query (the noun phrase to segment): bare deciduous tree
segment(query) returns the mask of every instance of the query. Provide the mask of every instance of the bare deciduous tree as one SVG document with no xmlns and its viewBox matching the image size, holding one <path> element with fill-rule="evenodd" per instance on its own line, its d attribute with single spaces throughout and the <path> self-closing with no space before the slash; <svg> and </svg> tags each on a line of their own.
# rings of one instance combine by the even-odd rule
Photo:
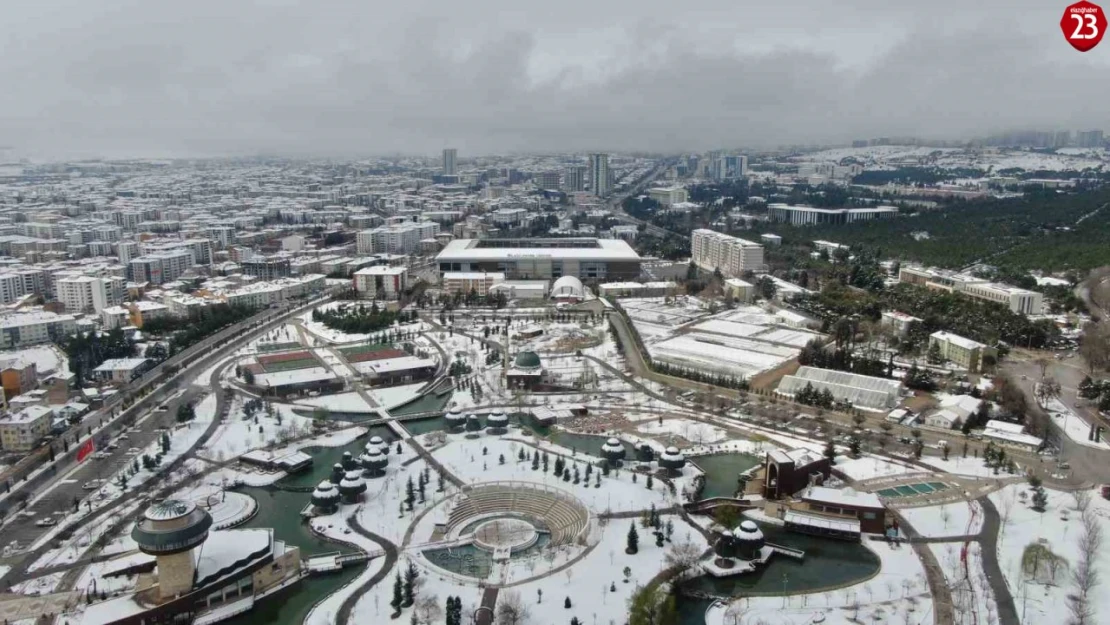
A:
<svg viewBox="0 0 1110 625">
<path fill-rule="evenodd" d="M 497 604 L 497 621 L 498 625 L 522 625 L 527 622 L 530 615 L 529 607 L 525 603 L 518 592 L 514 591 L 508 591 L 500 594 Z"/>
<path fill-rule="evenodd" d="M 700 558 L 703 550 L 696 544 L 688 539 L 682 541 L 673 543 L 665 556 L 665 560 L 668 566 L 686 569 L 694 565 Z"/>
<path fill-rule="evenodd" d="M 1091 491 L 1084 489 L 1080 489 L 1072 491 L 1072 496 L 1074 500 L 1076 510 L 1082 515 L 1086 514 L 1091 502 Z"/>
</svg>

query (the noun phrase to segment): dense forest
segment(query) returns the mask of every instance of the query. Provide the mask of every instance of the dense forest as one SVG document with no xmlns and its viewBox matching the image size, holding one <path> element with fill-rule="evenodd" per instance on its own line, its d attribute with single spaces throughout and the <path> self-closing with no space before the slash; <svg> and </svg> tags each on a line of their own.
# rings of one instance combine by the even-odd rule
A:
<svg viewBox="0 0 1110 625">
<path fill-rule="evenodd" d="M 1086 270 L 1110 263 L 1110 188 L 1095 191 L 1070 194 L 1040 191 L 1028 193 L 1020 198 L 979 200 L 953 203 L 942 209 L 892 219 L 835 226 L 791 227 L 780 224 L 760 224 L 755 231 L 774 232 L 784 237 L 784 253 L 793 244 L 823 239 L 851 245 L 859 244 L 876 249 L 880 254 L 940 267 L 961 268 L 981 261 L 1011 271 L 1042 269 L 1047 271 Z M 770 250 L 772 256 L 780 251 Z"/>
</svg>

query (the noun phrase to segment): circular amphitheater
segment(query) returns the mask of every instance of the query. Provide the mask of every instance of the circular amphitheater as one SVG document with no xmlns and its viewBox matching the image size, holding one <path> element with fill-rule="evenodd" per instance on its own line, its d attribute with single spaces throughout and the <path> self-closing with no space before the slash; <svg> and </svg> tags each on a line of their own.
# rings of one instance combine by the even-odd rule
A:
<svg viewBox="0 0 1110 625">
<path fill-rule="evenodd" d="M 515 552 L 536 543 L 538 533 L 550 534 L 549 545 L 556 546 L 573 543 L 586 535 L 590 521 L 590 513 L 587 507 L 567 492 L 538 484 L 518 482 L 498 482 L 470 486 L 454 499 L 448 515 L 446 536 L 458 539 L 473 535 L 475 546 L 491 550 L 507 548 Z"/>
</svg>

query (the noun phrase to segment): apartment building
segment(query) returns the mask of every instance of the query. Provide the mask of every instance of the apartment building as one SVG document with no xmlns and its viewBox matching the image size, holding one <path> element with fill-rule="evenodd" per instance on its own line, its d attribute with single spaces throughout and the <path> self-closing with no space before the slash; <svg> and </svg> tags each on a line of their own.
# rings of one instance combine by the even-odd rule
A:
<svg viewBox="0 0 1110 625">
<path fill-rule="evenodd" d="M 251 284 L 229 292 L 225 295 L 228 305 L 239 305 L 254 308 L 264 308 L 273 304 L 279 304 L 294 298 L 303 297 L 323 290 L 326 286 L 326 280 L 324 274 L 311 274 L 303 276 L 279 279 L 274 281 Z"/>
<path fill-rule="evenodd" d="M 177 249 L 170 251 L 162 251 L 144 255 L 131 260 L 128 264 L 131 279 L 136 282 L 148 282 L 152 284 L 162 284 L 176 280 L 186 272 L 194 263 L 194 254 L 188 249 Z"/>
<path fill-rule="evenodd" d="M 73 276 L 59 279 L 55 281 L 55 291 L 57 299 L 62 303 L 66 311 L 71 313 L 90 312 L 100 313 L 104 308 L 117 305 L 123 301 L 126 282 L 122 277 L 111 276 L 104 278 L 89 276 Z"/>
<path fill-rule="evenodd" d="M 930 335 L 929 342 L 930 351 L 935 345 L 939 350 L 941 357 L 945 360 L 974 373 L 981 371 L 984 357 L 996 355 L 996 350 L 983 344 L 949 332 L 939 331 Z"/>
<path fill-rule="evenodd" d="M 382 226 L 370 230 L 366 230 L 358 233 L 356 243 L 358 254 L 362 255 L 380 253 L 411 255 L 420 251 L 421 241 L 425 239 L 433 239 L 440 231 L 440 224 L 430 221 L 406 222 Z"/>
<path fill-rule="evenodd" d="M 378 299 L 396 299 L 408 288 L 408 269 L 404 267 L 388 266 L 380 265 L 357 270 L 353 276 L 353 284 L 360 297 Z"/>
<path fill-rule="evenodd" d="M 894 335 L 901 336 L 905 336 L 913 323 L 920 323 L 924 320 L 898 311 L 883 311 L 881 314 L 880 326 L 891 330 Z"/>
<path fill-rule="evenodd" d="M 505 274 L 497 272 L 445 272 L 442 283 L 444 291 L 452 295 L 457 294 L 465 295 L 471 292 L 475 292 L 480 296 L 485 296 L 494 285 L 505 282 Z"/>
<path fill-rule="evenodd" d="M 287 258 L 274 258 L 256 257 L 239 263 L 243 274 L 257 278 L 262 281 L 271 281 L 291 276 L 291 261 Z"/>
<path fill-rule="evenodd" d="M 764 271 L 763 248 L 761 244 L 705 229 L 697 229 L 691 233 L 691 259 L 698 267 L 707 271 L 714 271 L 719 269 L 724 277 L 731 278 L 739 277 L 744 271 Z"/>
<path fill-rule="evenodd" d="M 5 451 L 24 452 L 32 450 L 40 440 L 48 434 L 52 423 L 53 411 L 43 406 L 30 406 L 17 412 L 12 413 L 0 418 L 0 445 Z"/>
<path fill-rule="evenodd" d="M 71 315 L 61 315 L 49 312 L 36 311 L 9 315 L 4 317 L 0 317 L 0 349 L 13 349 L 43 343 L 53 342 L 76 332 L 76 319 Z"/>
<path fill-rule="evenodd" d="M 610 195 L 612 185 L 612 180 L 609 165 L 609 155 L 605 153 L 595 153 L 589 155 L 589 174 L 590 188 L 594 196 L 603 197 Z"/>
</svg>

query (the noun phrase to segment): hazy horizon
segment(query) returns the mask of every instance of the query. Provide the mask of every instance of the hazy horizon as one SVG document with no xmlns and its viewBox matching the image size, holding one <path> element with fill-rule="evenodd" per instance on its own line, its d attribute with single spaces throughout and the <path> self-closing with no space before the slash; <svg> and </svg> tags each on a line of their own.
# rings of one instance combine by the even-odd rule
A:
<svg viewBox="0 0 1110 625">
<path fill-rule="evenodd" d="M 127 0 L 47 1 L 8 7 L 0 29 L 7 53 L 0 61 L 0 145 L 29 158 L 154 158 L 277 155 L 283 156 L 436 155 L 442 147 L 457 147 L 460 156 L 600 150 L 670 153 L 727 147 L 840 144 L 859 138 L 898 136 L 959 140 L 1015 129 L 1074 130 L 1109 127 L 1110 43 L 1080 54 L 1065 42 L 1058 23 L 1064 7 L 1025 2 L 1026 7 L 990 0 L 971 6 L 948 0 L 910 7 L 869 0 L 829 5 L 808 0 L 785 7 L 744 8 L 719 0 L 683 7 L 655 2 L 571 2 L 526 8 L 501 0 L 484 0 L 465 6 L 417 0 L 398 7 L 342 0 L 321 4 L 278 0 L 226 4 L 200 0 L 178 13 L 163 5 Z"/>
</svg>

